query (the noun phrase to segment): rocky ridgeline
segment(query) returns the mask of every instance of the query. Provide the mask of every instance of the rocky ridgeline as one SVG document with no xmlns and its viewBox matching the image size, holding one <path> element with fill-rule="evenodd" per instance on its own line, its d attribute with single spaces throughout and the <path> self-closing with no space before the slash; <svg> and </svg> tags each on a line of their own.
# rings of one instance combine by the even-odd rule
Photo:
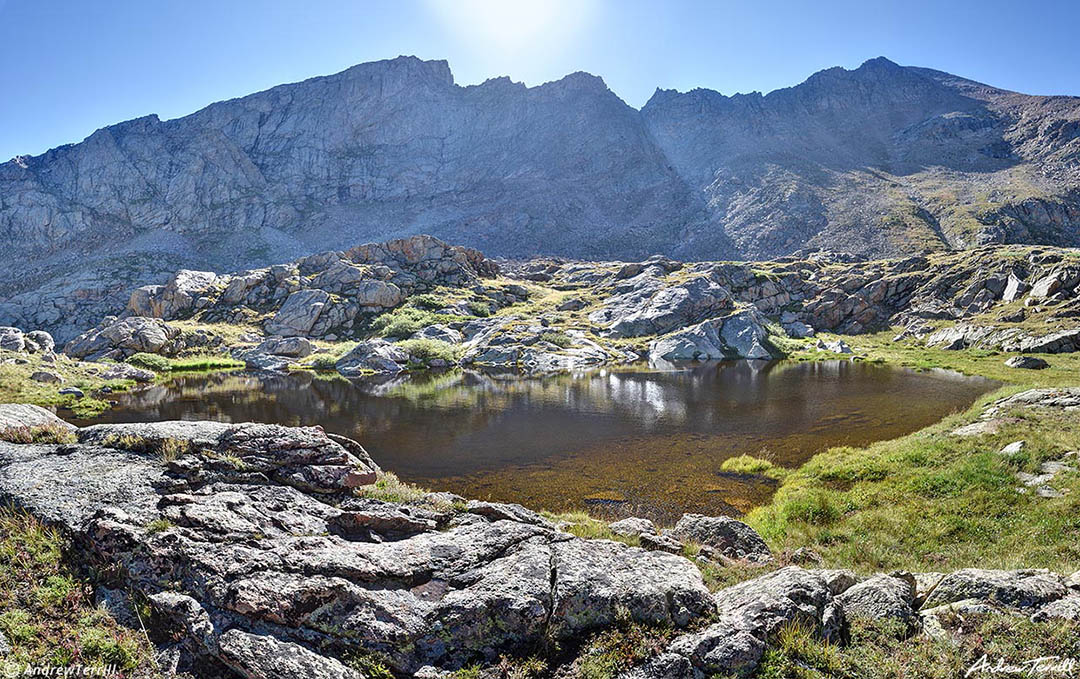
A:
<svg viewBox="0 0 1080 679">
<path fill-rule="evenodd" d="M 524 507 L 414 491 L 407 497 L 375 499 L 362 492 L 379 470 L 359 444 L 316 427 L 295 428 L 251 423 L 179 422 L 73 427 L 35 406 L 0 405 L 0 437 L 10 440 L 31 440 L 14 434 L 47 430 L 58 443 L 0 443 L 0 498 L 60 528 L 79 548 L 74 555 L 104 575 L 97 595 L 120 621 L 131 619 L 130 596 L 145 597 L 152 613 L 147 623 L 164 672 L 190 671 L 201 677 L 364 678 L 363 663 L 378 663 L 398 676 L 449 677 L 462 666 L 496 667 L 503 655 L 528 655 L 552 648 L 555 677 L 574 667 L 576 649 L 591 634 L 627 620 L 677 629 L 667 646 L 623 675 L 625 679 L 700 679 L 711 674 L 749 676 L 782 626 L 796 624 L 843 644 L 849 624 L 859 618 L 894 621 L 903 636 L 923 632 L 949 641 L 956 618 L 971 613 L 1031 616 L 1035 620 L 1080 621 L 1080 574 L 1067 577 L 1040 570 L 999 571 L 968 568 L 949 574 L 896 572 L 863 577 L 846 570 L 777 565 L 766 544 L 749 526 L 731 518 L 685 515 L 672 529 L 660 530 L 646 519 L 625 519 L 610 525 L 614 534 L 638 537 L 646 550 L 607 540 L 579 539 Z M 685 542 L 699 546 L 698 563 L 757 565 L 763 574 L 712 594 L 694 562 L 678 555 Z M 1037 394 L 1027 400 L 1035 405 L 1074 397 L 1065 394 Z M 804 563 L 821 562 L 813 553 L 795 554 Z"/>
<path fill-rule="evenodd" d="M 399 57 L 213 104 L 188 116 L 166 121 L 151 115 L 102 128 L 81 142 L 0 163 L 0 324 L 47 329 L 64 342 L 105 315 L 123 292 L 181 268 L 242 269 L 422 231 L 499 256 L 551 255 L 635 259 L 657 252 L 686 259 L 761 259 L 790 254 L 806 247 L 827 247 L 881 257 L 994 243 L 1080 244 L 1080 98 L 1020 95 L 928 69 L 905 67 L 877 57 L 852 70 L 828 68 L 798 85 L 771 93 L 729 96 L 699 88 L 683 93 L 660 89 L 640 111 L 628 106 L 597 77 L 579 72 L 533 88 L 498 77 L 474 86 L 457 85 L 447 62 Z"/>
<path fill-rule="evenodd" d="M 172 356 L 195 350 L 230 351 L 254 369 L 282 370 L 320 350 L 311 340 L 360 342 L 337 362 L 338 371 L 349 377 L 372 373 L 395 374 L 418 366 L 483 365 L 534 372 L 557 372 L 619 362 L 730 359 L 769 359 L 783 356 L 789 340 L 806 340 L 823 331 L 851 335 L 897 326 L 905 328 L 896 339 L 912 339 L 947 349 L 981 347 L 1028 354 L 1073 352 L 1080 348 L 1080 257 L 1073 249 L 993 246 L 957 253 L 875 261 L 824 251 L 758 263 L 680 262 L 659 256 L 640 262 L 588 262 L 548 260 L 503 263 L 504 270 L 474 250 L 451 246 L 429 236 L 416 237 L 306 257 L 289 264 L 227 275 L 181 270 L 162 284 L 135 289 L 121 317 L 110 317 L 65 345 L 66 354 L 85 359 L 123 359 L 141 351 Z M 251 330 L 228 339 L 199 324 L 236 324 Z M 379 323 L 397 312 L 425 319 L 422 326 Z M 817 343 L 823 350 L 851 353 L 843 341 Z M 1017 367 L 1039 367 L 1040 359 L 1021 356 L 1012 361 Z M 442 350 L 432 353 L 431 346 L 402 340 L 433 340 Z M 195 327 L 169 323 L 190 318 Z"/>
</svg>

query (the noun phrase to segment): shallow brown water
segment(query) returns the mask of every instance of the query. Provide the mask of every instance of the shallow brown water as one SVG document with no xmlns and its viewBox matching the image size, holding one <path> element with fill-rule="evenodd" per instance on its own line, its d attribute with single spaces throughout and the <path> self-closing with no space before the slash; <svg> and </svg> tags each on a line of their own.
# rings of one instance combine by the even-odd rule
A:
<svg viewBox="0 0 1080 679">
<path fill-rule="evenodd" d="M 121 404 L 98 421 L 150 421 L 174 419 L 275 422 L 290 425 L 316 425 L 360 440 L 380 464 L 405 479 L 439 490 L 557 510 L 587 508 L 616 516 L 634 513 L 668 521 L 684 512 L 739 514 L 767 500 L 775 485 L 764 477 L 720 471 L 724 459 L 746 453 L 761 456 L 788 467 L 797 466 L 817 452 L 836 445 L 860 446 L 913 432 L 967 406 L 997 383 L 943 371 L 921 372 L 861 362 L 771 363 L 742 361 L 693 365 L 674 370 L 604 369 L 579 374 L 532 378 L 463 372 L 384 380 L 318 379 L 307 373 L 279 376 L 238 374 L 180 377 L 171 384 L 120 396 Z"/>
</svg>

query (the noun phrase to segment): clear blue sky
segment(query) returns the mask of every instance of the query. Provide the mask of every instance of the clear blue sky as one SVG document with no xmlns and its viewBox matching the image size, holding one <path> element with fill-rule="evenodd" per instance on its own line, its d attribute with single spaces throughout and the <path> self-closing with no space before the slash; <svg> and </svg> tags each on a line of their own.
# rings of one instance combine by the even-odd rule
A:
<svg viewBox="0 0 1080 679">
<path fill-rule="evenodd" d="M 185 115 L 213 101 L 239 96 L 285 82 L 338 71 L 353 64 L 405 54 L 448 60 L 459 85 L 504 75 L 534 86 L 580 69 L 602 76 L 613 91 L 638 108 L 657 86 L 681 90 L 705 86 L 726 93 L 770 90 L 796 84 L 817 70 L 836 65 L 851 67 L 880 54 L 902 64 L 933 67 L 1014 90 L 1040 94 L 1080 94 L 1080 1 L 1017 2 L 1013 0 L 798 1 L 612 0 L 406 0 L 353 2 L 321 0 L 0 0 L 0 160 L 83 139 L 99 127 L 150 113 L 169 118 Z"/>
</svg>

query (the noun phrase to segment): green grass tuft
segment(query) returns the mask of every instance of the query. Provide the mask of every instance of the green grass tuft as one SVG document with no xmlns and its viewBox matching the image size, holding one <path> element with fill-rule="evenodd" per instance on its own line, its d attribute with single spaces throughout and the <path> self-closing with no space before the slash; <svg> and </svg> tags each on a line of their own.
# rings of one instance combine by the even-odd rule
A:
<svg viewBox="0 0 1080 679">
<path fill-rule="evenodd" d="M 430 491 L 402 481 L 392 472 L 379 472 L 377 479 L 374 484 L 357 488 L 355 492 L 358 496 L 387 502 L 404 503 L 420 501 Z"/>
<path fill-rule="evenodd" d="M 144 353 L 137 353 L 125 360 L 132 365 L 159 373 L 168 372 L 189 372 L 228 369 L 235 369 L 244 367 L 244 362 L 227 356 L 211 355 L 200 355 L 178 358 L 170 358 L 154 354 Z"/>
<path fill-rule="evenodd" d="M 564 349 L 568 348 L 573 345 L 573 340 L 570 336 L 563 332 L 555 331 L 547 331 L 542 333 L 539 338 L 542 341 L 548 342 Z"/>
<path fill-rule="evenodd" d="M 427 310 L 409 306 L 403 306 L 375 318 L 371 323 L 370 330 L 379 336 L 405 339 L 427 326 L 435 324 L 442 324 L 466 320 L 464 316 L 437 314 Z"/>
<path fill-rule="evenodd" d="M 192 447 L 190 442 L 182 439 L 166 438 L 159 439 L 143 437 L 135 435 L 109 435 L 102 441 L 102 445 L 113 448 L 158 456 L 162 461 L 167 463 L 175 460 L 191 451 Z"/>
<path fill-rule="evenodd" d="M 427 339 L 411 339 L 396 343 L 414 359 L 424 364 L 437 359 L 452 363 L 457 361 L 460 348 L 441 340 Z"/>
<path fill-rule="evenodd" d="M 745 454 L 723 460 L 720 467 L 724 471 L 746 474 L 757 474 L 779 479 L 787 475 L 788 470 L 773 464 L 768 460 Z"/>
<path fill-rule="evenodd" d="M 166 372 L 170 370 L 170 361 L 166 357 L 155 354 L 141 352 L 133 355 L 127 358 L 126 362 L 133 366 L 157 372 Z"/>
<path fill-rule="evenodd" d="M 581 679 L 613 679 L 648 658 L 658 654 L 663 651 L 675 633 L 671 627 L 652 627 L 630 621 L 629 616 L 624 610 L 617 615 L 616 624 L 592 637 L 583 647 L 576 663 L 576 678 Z"/>
</svg>

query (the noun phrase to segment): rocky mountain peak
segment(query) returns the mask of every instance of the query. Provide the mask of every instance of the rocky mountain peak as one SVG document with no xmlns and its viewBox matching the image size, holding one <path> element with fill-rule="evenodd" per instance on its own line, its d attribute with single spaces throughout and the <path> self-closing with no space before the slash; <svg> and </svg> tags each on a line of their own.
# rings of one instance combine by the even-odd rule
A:
<svg viewBox="0 0 1080 679">
<path fill-rule="evenodd" d="M 339 73 L 325 77 L 347 80 L 362 80 L 374 77 L 392 77 L 404 80 L 426 82 L 452 86 L 456 83 L 447 60 L 424 60 L 414 56 L 402 56 L 391 59 L 363 63 L 353 66 Z"/>
<path fill-rule="evenodd" d="M 611 92 L 601 77 L 582 71 L 578 71 L 569 74 L 560 79 L 540 86 L 542 88 L 548 88 L 562 90 L 573 90 L 591 92 Z"/>
<path fill-rule="evenodd" d="M 1074 162 L 1080 151 L 1080 99 L 1029 97 L 878 57 L 854 69 L 827 69 L 788 89 L 728 96 L 708 89 L 658 90 L 639 112 L 627 105 L 598 77 L 581 71 L 532 88 L 503 77 L 470 87 L 456 86 L 448 63 L 402 56 L 216 103 L 185 117 L 163 121 L 151 115 L 102 129 L 84 141 L 0 164 L 0 323 L 49 327 L 59 319 L 76 324 L 66 299 L 73 294 L 108 304 L 178 268 L 230 270 L 261 266 L 317 252 L 426 232 L 497 256 L 566 255 L 582 258 L 638 258 L 658 253 L 689 258 L 769 258 L 816 246 L 880 256 L 1003 241 L 1080 245 L 1080 181 Z"/>
</svg>

